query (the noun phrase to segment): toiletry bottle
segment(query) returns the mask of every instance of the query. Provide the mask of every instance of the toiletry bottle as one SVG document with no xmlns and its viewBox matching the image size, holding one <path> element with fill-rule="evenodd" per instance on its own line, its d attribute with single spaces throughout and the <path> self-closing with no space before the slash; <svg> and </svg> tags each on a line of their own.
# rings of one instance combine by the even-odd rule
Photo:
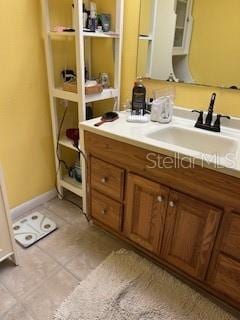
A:
<svg viewBox="0 0 240 320">
<path fill-rule="evenodd" d="M 83 28 L 84 30 L 87 26 L 87 23 L 88 15 L 84 2 L 83 5 Z"/>
<path fill-rule="evenodd" d="M 145 114 L 146 100 L 146 89 L 142 82 L 142 80 L 137 80 L 135 83 L 132 93 L 132 110 L 137 114 Z"/>
<path fill-rule="evenodd" d="M 147 98 L 146 107 L 146 111 L 149 113 L 151 113 L 152 105 L 154 99 L 152 98 Z"/>
<path fill-rule="evenodd" d="M 88 19 L 88 29 L 93 32 L 95 32 L 98 26 L 98 22 L 96 10 L 96 3 L 92 2 L 90 2 L 90 17 Z"/>
</svg>

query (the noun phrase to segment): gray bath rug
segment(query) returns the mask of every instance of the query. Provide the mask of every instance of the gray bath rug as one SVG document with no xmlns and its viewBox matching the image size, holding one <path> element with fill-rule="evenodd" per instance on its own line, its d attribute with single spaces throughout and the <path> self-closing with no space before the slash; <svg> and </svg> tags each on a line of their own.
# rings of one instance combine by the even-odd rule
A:
<svg viewBox="0 0 240 320">
<path fill-rule="evenodd" d="M 80 284 L 61 306 L 54 317 L 55 320 L 157 320 L 161 319 L 168 320 L 233 320 L 235 318 L 169 274 L 145 259 L 132 252 L 123 250 L 113 253 L 83 281 Z"/>
<path fill-rule="evenodd" d="M 39 212 L 35 212 L 21 219 L 15 223 L 13 225 L 13 230 L 14 236 L 17 242 L 22 246 L 26 248 L 32 245 L 36 242 L 45 237 L 52 232 L 57 229 L 56 223 Z"/>
</svg>

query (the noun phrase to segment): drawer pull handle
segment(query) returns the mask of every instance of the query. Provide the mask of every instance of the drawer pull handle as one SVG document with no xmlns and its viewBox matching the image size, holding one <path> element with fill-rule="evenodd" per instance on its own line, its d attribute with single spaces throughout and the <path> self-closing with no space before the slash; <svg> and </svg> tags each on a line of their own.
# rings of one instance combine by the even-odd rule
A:
<svg viewBox="0 0 240 320">
<path fill-rule="evenodd" d="M 175 207 L 175 203 L 172 201 L 170 201 L 169 204 L 170 207 L 173 208 Z"/>
<path fill-rule="evenodd" d="M 159 203 L 162 203 L 164 200 L 165 199 L 161 196 L 158 196 L 157 199 Z"/>
<path fill-rule="evenodd" d="M 101 180 L 101 181 L 103 184 L 107 183 L 108 179 L 105 177 L 104 176 Z"/>
<path fill-rule="evenodd" d="M 106 215 L 107 214 L 107 210 L 106 209 L 102 209 L 101 211 L 102 215 Z"/>
</svg>

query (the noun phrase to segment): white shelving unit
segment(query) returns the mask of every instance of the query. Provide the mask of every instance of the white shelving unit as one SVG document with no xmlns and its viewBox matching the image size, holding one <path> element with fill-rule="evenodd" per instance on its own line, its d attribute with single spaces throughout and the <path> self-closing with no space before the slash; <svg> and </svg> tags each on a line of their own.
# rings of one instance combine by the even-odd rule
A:
<svg viewBox="0 0 240 320">
<path fill-rule="evenodd" d="M 175 3 L 176 23 L 175 30 L 174 43 L 173 52 L 173 56 L 180 55 L 187 55 L 189 51 L 189 48 L 191 39 L 192 29 L 193 19 L 191 13 L 192 15 L 192 11 L 193 1 L 191 0 L 176 0 Z"/>
<path fill-rule="evenodd" d="M 54 32 L 51 27 L 49 4 L 49 0 L 41 0 L 44 35 L 49 91 L 51 112 L 54 144 L 55 151 L 58 144 L 73 151 L 80 152 L 73 145 L 72 141 L 64 135 L 58 142 L 57 139 L 59 128 L 57 108 L 57 99 L 65 100 L 77 103 L 78 107 L 78 123 L 86 119 L 86 104 L 107 99 L 114 99 L 119 111 L 120 106 L 121 65 L 123 34 L 124 0 L 115 0 L 116 13 L 115 16 L 115 24 L 113 32 L 105 33 L 92 33 L 83 31 L 83 27 L 82 23 L 83 19 L 83 3 L 88 6 L 90 0 L 73 0 L 74 8 L 74 16 L 72 19 L 75 23 L 75 32 Z M 104 89 L 102 93 L 93 95 L 85 95 L 85 64 L 86 60 L 91 61 L 91 38 L 112 39 L 114 47 L 113 53 L 114 57 L 114 79 L 113 88 Z M 53 41 L 67 41 L 71 40 L 75 41 L 75 53 L 77 81 L 77 93 L 68 92 L 55 85 L 54 65 L 53 54 Z M 82 169 L 83 185 L 59 171 L 57 178 L 58 189 L 62 193 L 63 189 L 67 189 L 81 197 L 85 197 L 85 164 L 82 158 L 81 165 Z M 59 166 L 59 161 L 56 154 L 55 159 L 57 171 Z M 89 69 L 91 76 L 91 65 Z M 81 149 L 81 142 L 78 147 Z M 61 5 L 61 0 L 58 1 Z M 88 45 L 86 46 L 87 41 Z"/>
<path fill-rule="evenodd" d="M 16 253 L 15 242 L 12 229 L 12 224 L 10 220 L 10 212 L 8 204 L 6 188 L 1 167 L 0 168 L 0 263 L 4 260 L 9 258 L 13 260 L 13 261 L 16 265 L 18 264 L 17 259 Z"/>
</svg>

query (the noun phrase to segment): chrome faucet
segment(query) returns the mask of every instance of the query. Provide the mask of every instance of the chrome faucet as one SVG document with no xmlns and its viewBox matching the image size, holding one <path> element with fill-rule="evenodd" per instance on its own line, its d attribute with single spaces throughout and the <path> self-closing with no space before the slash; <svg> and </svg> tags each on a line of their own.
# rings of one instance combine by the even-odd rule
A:
<svg viewBox="0 0 240 320">
<path fill-rule="evenodd" d="M 231 118 L 228 116 L 224 116 L 220 114 L 218 114 L 215 122 L 213 126 L 212 124 L 213 116 L 215 102 L 216 100 L 216 93 L 213 93 L 211 97 L 211 99 L 210 104 L 208 109 L 208 113 L 206 117 L 205 124 L 204 121 L 204 116 L 203 118 L 204 112 L 202 111 L 194 110 L 191 112 L 195 112 L 199 113 L 199 116 L 197 121 L 195 125 L 196 128 L 199 128 L 205 130 L 216 132 L 221 132 L 221 118 L 226 118 L 230 120 Z"/>
</svg>

